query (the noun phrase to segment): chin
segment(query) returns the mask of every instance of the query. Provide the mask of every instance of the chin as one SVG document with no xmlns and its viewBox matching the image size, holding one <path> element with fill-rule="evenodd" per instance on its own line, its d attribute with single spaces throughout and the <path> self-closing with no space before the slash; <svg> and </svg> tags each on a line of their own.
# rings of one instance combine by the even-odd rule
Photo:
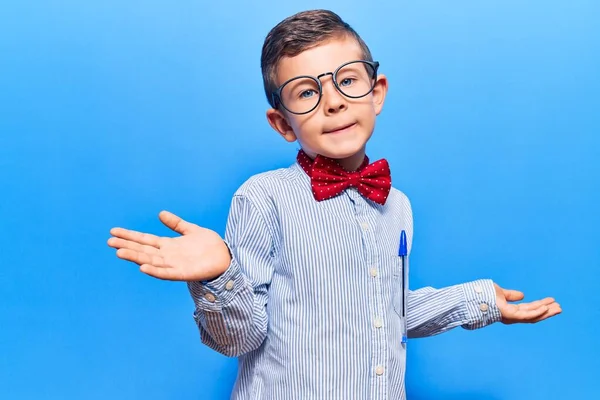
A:
<svg viewBox="0 0 600 400">
<path fill-rule="evenodd" d="M 308 146 L 303 146 L 304 149 L 315 155 L 317 154 L 334 159 L 346 159 L 365 151 L 365 148 L 368 138 L 364 137 L 358 137 L 348 138 L 336 137 L 335 140 L 331 140 L 325 136 L 324 137 L 327 140 L 322 140 L 318 142 L 313 142 L 312 145 L 307 143 Z"/>
<path fill-rule="evenodd" d="M 321 153 L 320 154 L 327 157 L 335 159 L 346 159 L 351 157 L 354 156 L 362 151 L 364 147 L 357 147 L 359 148 L 345 150 L 339 149 L 335 149 L 331 151 L 325 151 Z"/>
<path fill-rule="evenodd" d="M 337 146 L 331 146 L 329 150 L 332 156 L 330 157 L 340 159 L 349 158 L 358 154 L 358 153 L 365 152 L 366 141 L 360 140 L 353 143 L 342 143 Z"/>
</svg>

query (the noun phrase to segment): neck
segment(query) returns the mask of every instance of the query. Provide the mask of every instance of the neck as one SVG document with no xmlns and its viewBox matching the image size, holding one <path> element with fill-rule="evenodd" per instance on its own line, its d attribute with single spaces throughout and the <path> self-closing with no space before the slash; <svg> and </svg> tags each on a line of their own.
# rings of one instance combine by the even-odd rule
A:
<svg viewBox="0 0 600 400">
<path fill-rule="evenodd" d="M 345 170 L 350 171 L 355 171 L 359 169 L 363 163 L 365 159 L 365 149 L 364 147 L 356 153 L 351 156 L 343 158 L 335 158 L 334 160 L 340 164 Z M 316 154 L 303 150 L 306 155 L 312 160 L 315 160 Z"/>
<path fill-rule="evenodd" d="M 337 159 L 337 161 L 342 167 L 348 171 L 356 171 L 362 164 L 364 160 L 365 156 L 365 150 L 363 149 L 352 156 L 345 158 Z"/>
</svg>

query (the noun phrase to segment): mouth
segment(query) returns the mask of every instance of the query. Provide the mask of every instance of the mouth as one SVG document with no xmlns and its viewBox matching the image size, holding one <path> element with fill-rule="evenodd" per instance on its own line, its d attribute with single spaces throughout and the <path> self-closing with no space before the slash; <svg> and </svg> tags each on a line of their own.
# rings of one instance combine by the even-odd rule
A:
<svg viewBox="0 0 600 400">
<path fill-rule="evenodd" d="M 326 130 L 322 133 L 327 134 L 334 134 L 343 133 L 349 130 L 357 124 L 355 123 L 351 123 L 345 125 L 339 126 L 329 130 Z"/>
</svg>

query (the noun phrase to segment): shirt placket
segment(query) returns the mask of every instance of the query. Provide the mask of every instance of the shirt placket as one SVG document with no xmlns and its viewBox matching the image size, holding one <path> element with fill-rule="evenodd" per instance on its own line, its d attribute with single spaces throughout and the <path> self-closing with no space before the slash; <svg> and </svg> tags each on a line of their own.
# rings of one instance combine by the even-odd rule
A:
<svg viewBox="0 0 600 400">
<path fill-rule="evenodd" d="M 371 315 L 370 315 L 372 330 L 372 355 L 371 364 L 363 367 L 369 369 L 371 377 L 371 399 L 382 400 L 386 398 L 388 381 L 387 376 L 388 360 L 387 353 L 387 332 L 385 323 L 382 286 L 378 262 L 376 236 L 376 212 L 362 197 L 357 191 L 350 188 L 347 192 L 353 203 L 356 222 L 361 231 L 364 259 L 364 273 L 369 282 L 370 293 L 367 297 L 370 307 Z"/>
</svg>

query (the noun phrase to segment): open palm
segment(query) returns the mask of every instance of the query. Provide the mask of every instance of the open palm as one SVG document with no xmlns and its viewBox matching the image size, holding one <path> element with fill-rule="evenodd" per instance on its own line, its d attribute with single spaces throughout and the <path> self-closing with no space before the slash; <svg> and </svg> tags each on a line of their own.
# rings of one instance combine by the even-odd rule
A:
<svg viewBox="0 0 600 400">
<path fill-rule="evenodd" d="M 172 238 L 153 235 L 121 228 L 113 228 L 110 232 L 112 236 L 108 241 L 109 246 L 117 249 L 117 256 L 122 259 L 130 261 L 139 265 L 142 272 L 159 279 L 178 281 L 190 281 L 209 280 L 217 277 L 225 271 L 231 261 L 228 249 L 221 237 L 213 231 L 188 222 L 169 212 L 164 211 L 159 214 L 159 219 L 168 227 L 182 236 Z"/>
<path fill-rule="evenodd" d="M 562 312 L 560 305 L 551 297 L 527 303 L 512 304 L 508 302 L 520 301 L 525 297 L 521 291 L 504 289 L 495 284 L 497 305 L 502 315 L 502 322 L 506 324 L 521 323 L 535 323 L 546 319 L 556 315 Z"/>
</svg>

